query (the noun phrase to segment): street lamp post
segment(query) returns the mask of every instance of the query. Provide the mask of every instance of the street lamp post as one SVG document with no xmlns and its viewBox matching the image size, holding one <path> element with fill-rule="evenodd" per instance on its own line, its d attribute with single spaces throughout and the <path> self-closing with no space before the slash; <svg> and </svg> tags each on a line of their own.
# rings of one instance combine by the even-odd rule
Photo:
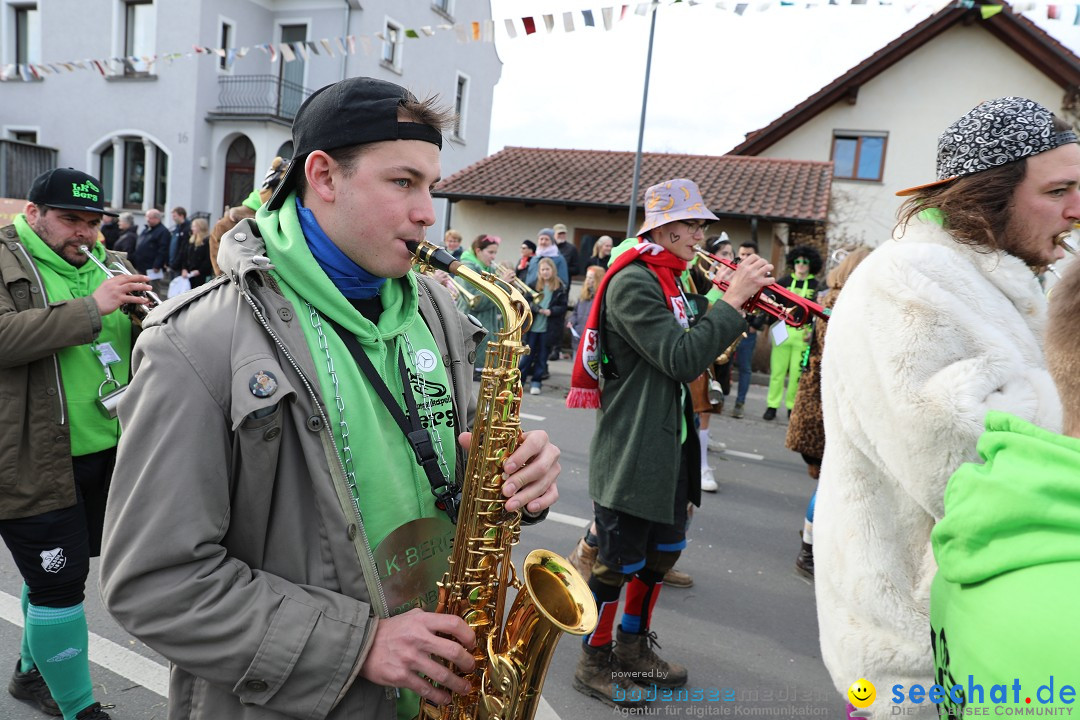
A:
<svg viewBox="0 0 1080 720">
<path fill-rule="evenodd" d="M 631 194 L 629 205 L 627 232 L 626 237 L 633 237 L 636 221 L 636 204 L 640 178 L 643 142 L 651 66 L 656 20 L 657 1 L 653 0 L 651 7 L 651 17 L 644 85 L 637 149 L 636 151 Z"/>
</svg>

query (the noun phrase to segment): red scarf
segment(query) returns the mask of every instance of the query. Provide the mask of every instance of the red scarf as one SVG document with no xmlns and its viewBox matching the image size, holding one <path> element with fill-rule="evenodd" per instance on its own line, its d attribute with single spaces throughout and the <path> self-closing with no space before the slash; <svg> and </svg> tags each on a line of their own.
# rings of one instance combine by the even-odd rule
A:
<svg viewBox="0 0 1080 720">
<path fill-rule="evenodd" d="M 656 274 L 668 306 L 682 327 L 687 328 L 689 324 L 684 298 L 679 289 L 677 278 L 687 268 L 687 263 L 660 246 L 650 242 L 642 242 L 625 251 L 609 266 L 600 283 L 575 357 L 571 380 L 571 388 L 566 401 L 567 408 L 597 409 L 601 407 L 601 399 L 599 387 L 599 374 L 602 354 L 599 345 L 599 333 L 605 290 L 613 275 L 639 258 Z"/>
</svg>

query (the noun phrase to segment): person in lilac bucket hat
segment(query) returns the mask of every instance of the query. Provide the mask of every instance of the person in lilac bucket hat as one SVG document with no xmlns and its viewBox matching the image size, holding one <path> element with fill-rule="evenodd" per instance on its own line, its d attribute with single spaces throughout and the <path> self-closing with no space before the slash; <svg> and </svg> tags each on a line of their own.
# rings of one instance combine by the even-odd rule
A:
<svg viewBox="0 0 1080 720">
<path fill-rule="evenodd" d="M 700 451 L 687 384 L 699 376 L 746 328 L 741 307 L 764 286 L 772 283 L 770 264 L 756 256 L 745 261 L 732 276 L 727 294 L 710 308 L 693 304 L 678 282 L 699 245 L 705 242 L 707 224 L 717 219 L 705 203 L 697 186 L 688 179 L 674 179 L 649 187 L 644 196 L 645 218 L 636 243 L 610 264 L 598 290 L 576 355 L 567 406 L 596 409 L 596 427 L 590 449 L 589 480 L 598 550 L 588 583 L 601 614 L 597 628 L 586 637 L 573 683 L 576 690 L 618 708 L 642 707 L 642 692 L 626 691 L 638 684 L 680 688 L 689 678 L 688 668 L 659 656 L 651 618 L 667 572 L 674 566 L 685 546 L 688 506 L 701 504 Z M 627 590 L 619 624 L 615 625 L 624 584 Z"/>
</svg>

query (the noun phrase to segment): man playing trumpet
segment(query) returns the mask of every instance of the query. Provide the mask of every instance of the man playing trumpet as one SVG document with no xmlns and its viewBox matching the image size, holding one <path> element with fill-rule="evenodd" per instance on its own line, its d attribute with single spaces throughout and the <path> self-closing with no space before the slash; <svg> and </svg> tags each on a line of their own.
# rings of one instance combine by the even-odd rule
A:
<svg viewBox="0 0 1080 720">
<path fill-rule="evenodd" d="M 126 383 L 135 331 L 128 316 L 116 311 L 123 305 L 148 303 L 139 293 L 150 289 L 146 275 L 109 275 L 89 259 L 80 246 L 106 265 L 123 259 L 96 242 L 102 215 L 116 215 L 105 210 L 100 181 L 78 170 L 58 168 L 34 179 L 24 212 L 0 232 L 0 396 L 7 399 L 0 407 L 0 533 L 24 579 L 22 602 L 24 625 L 22 645 L 8 692 L 48 714 L 88 720 L 109 720 L 94 699 L 88 660 L 88 630 L 82 605 L 90 558 L 99 554 L 105 506 L 120 431 L 118 422 L 98 410 L 98 398 Z"/>
</svg>

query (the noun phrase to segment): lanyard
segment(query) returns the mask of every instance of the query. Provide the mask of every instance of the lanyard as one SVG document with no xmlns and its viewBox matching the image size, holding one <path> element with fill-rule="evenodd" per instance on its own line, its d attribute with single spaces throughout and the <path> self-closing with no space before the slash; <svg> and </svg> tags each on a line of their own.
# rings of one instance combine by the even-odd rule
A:
<svg viewBox="0 0 1080 720">
<path fill-rule="evenodd" d="M 404 390 L 403 395 L 408 412 L 406 416 L 355 337 L 334 320 L 327 318 L 382 401 L 388 411 L 406 438 L 427 478 L 436 501 L 436 507 L 446 512 L 452 523 L 456 524 L 460 500 L 460 487 L 448 478 L 444 479 L 439 469 L 439 461 L 430 432 L 422 425 L 403 357 L 399 350 L 398 357 L 398 366 Z"/>
</svg>

